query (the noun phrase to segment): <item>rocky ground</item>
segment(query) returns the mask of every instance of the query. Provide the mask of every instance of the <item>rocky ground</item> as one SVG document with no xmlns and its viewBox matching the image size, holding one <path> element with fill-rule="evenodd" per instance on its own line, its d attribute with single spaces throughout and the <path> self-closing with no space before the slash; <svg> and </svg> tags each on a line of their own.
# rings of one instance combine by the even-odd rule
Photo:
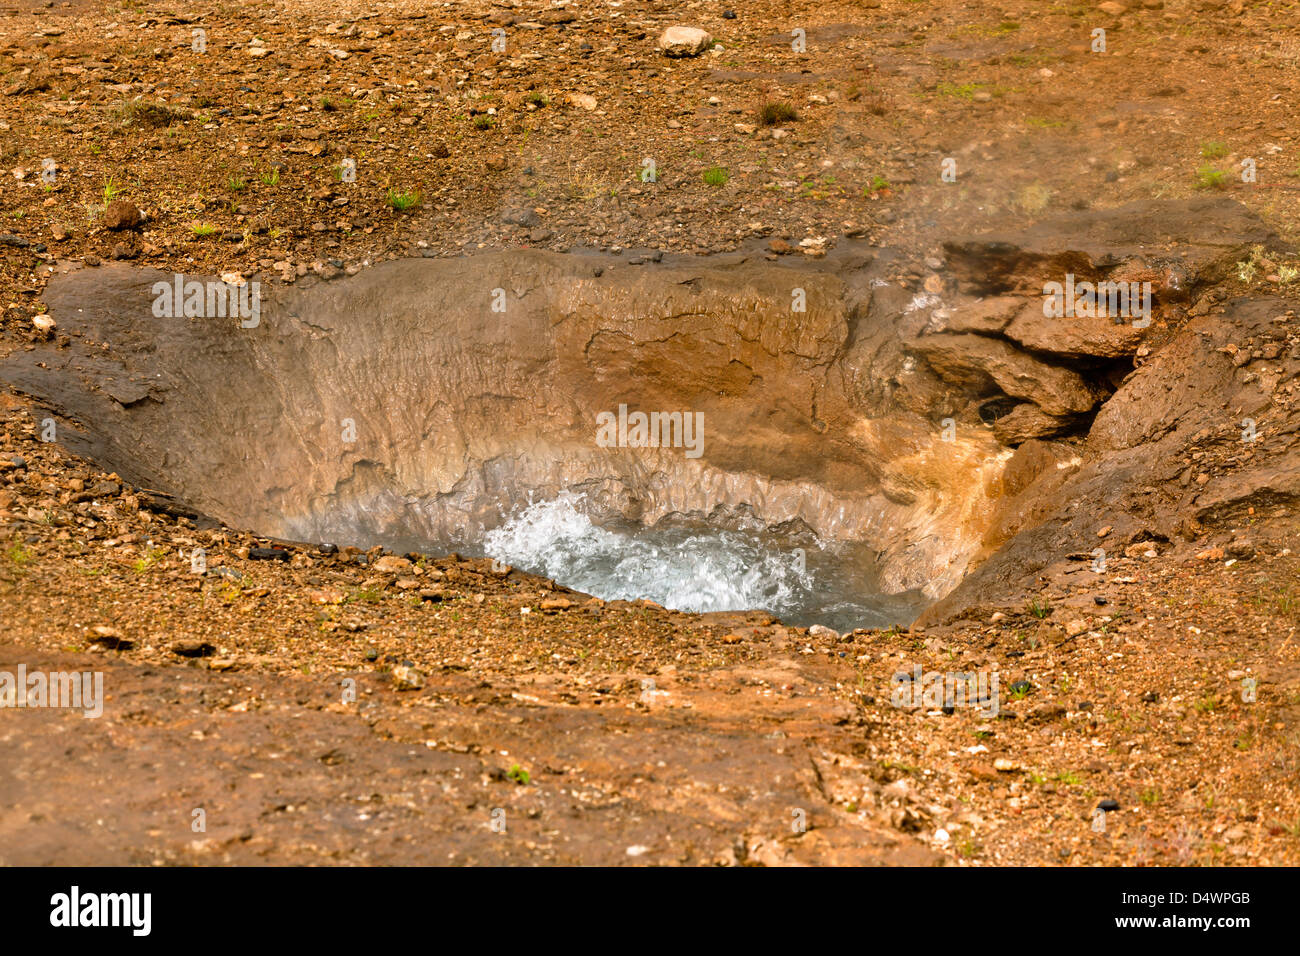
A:
<svg viewBox="0 0 1300 956">
<path fill-rule="evenodd" d="M 1137 364 L 1155 367 L 1083 433 L 1051 447 L 1002 437 L 1031 456 L 1147 454 L 1166 429 L 1178 443 L 1126 488 L 1084 468 L 1060 494 L 1085 503 L 1063 518 L 1044 503 L 1000 516 L 999 550 L 953 599 L 911 628 L 840 635 L 785 626 L 760 612 L 701 616 L 591 598 L 487 562 L 274 544 L 222 526 L 42 441 L 26 397 L 0 394 L 0 670 L 102 669 L 109 700 L 99 720 L 59 710 L 6 710 L 0 724 L 0 863 L 488 863 L 1293 864 L 1300 860 L 1300 579 L 1295 552 L 1295 256 L 1280 251 L 1299 236 L 1300 146 L 1292 119 L 1300 86 L 1300 4 L 1259 2 L 767 4 L 407 3 L 331 8 L 331 23 L 306 3 L 196 5 L 0 2 L 0 356 L 53 341 L 42 293 L 56 261 L 122 259 L 172 270 L 294 283 L 356 272 L 383 259 L 527 246 L 627 253 L 718 252 L 758 239 L 772 256 L 820 254 L 851 237 L 904 249 L 904 282 L 970 255 L 942 244 L 950 235 L 1145 200 L 1231 194 L 1279 237 L 1163 320 Z M 914 669 L 999 673 L 1001 712 L 895 699 Z M 1194 393 L 1196 361 L 1209 382 L 1262 390 L 1258 451 L 1235 442 L 1237 392 Z M 718 44 L 691 57 L 665 57 L 655 42 L 674 23 L 706 28 Z M 1191 499 L 1218 503 L 1143 508 L 1126 498 Z M 1140 447 L 1126 431 L 1135 420 L 1155 439 Z M 1090 51 L 1094 29 L 1106 29 L 1106 52 Z M 945 365 L 934 341 L 917 352 Z"/>
<path fill-rule="evenodd" d="M 34 424 L 8 401 L 0 434 L 6 545 L 0 564 L 5 631 L 0 668 L 103 670 L 107 700 L 102 718 L 55 710 L 8 711 L 0 741 L 6 775 L 0 824 L 6 863 L 395 862 L 1053 864 L 1293 864 L 1300 856 L 1300 653 L 1300 591 L 1292 537 L 1239 531 L 1180 548 L 1150 541 L 1125 548 L 1098 574 L 1088 555 L 1053 562 L 1021 603 L 984 607 L 951 625 L 842 635 L 785 627 L 760 612 L 690 616 L 647 604 L 599 601 L 486 561 L 335 553 L 259 540 L 221 528 L 200 529 L 167 501 L 129 488 L 36 438 Z M 894 696 L 918 664 L 926 671 L 1000 673 L 1000 712 Z M 1095 809 L 1110 799 L 1102 833 L 1094 829 Z M 207 573 L 195 574 L 191 554 L 204 549 Z M 194 810 L 204 810 L 206 831 L 192 832 Z"/>
</svg>

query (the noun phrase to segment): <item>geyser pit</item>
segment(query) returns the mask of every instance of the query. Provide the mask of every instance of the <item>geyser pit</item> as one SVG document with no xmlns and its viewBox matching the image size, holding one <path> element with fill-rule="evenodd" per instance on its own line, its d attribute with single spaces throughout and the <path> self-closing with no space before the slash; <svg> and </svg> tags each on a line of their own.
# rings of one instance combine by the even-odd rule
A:
<svg viewBox="0 0 1300 956">
<path fill-rule="evenodd" d="M 903 623 L 957 584 L 980 548 L 1006 451 L 979 428 L 945 436 L 926 395 L 914 390 L 915 362 L 899 345 L 913 295 L 884 281 L 878 261 L 848 249 L 819 261 L 774 264 L 744 253 L 704 260 L 670 256 L 654 266 L 631 266 L 619 258 L 516 251 L 459 259 L 390 261 L 347 279 L 262 288 L 257 319 L 158 316 L 153 286 L 176 276 L 134 267 L 66 268 L 45 295 L 68 341 L 10 355 L 0 376 L 42 401 L 62 443 L 141 487 L 164 492 L 217 519 L 267 536 L 356 546 L 487 555 L 604 598 L 646 598 L 682 610 L 766 609 L 794 623 L 824 622 L 841 629 Z M 639 447 L 598 437 L 598 423 L 621 410 L 697 416 L 703 427 L 696 447 Z"/>
</svg>

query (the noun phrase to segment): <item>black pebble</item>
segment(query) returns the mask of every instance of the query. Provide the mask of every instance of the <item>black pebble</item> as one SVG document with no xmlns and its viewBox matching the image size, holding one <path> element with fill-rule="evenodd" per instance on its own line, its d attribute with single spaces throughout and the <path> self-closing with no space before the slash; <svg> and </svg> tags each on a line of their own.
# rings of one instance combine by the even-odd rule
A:
<svg viewBox="0 0 1300 956">
<path fill-rule="evenodd" d="M 249 556 L 250 560 L 270 560 L 289 561 L 290 554 L 286 549 L 274 548 L 255 547 L 250 549 Z"/>
<path fill-rule="evenodd" d="M 1104 799 L 1098 803 L 1097 809 L 1107 812 L 1119 811 L 1120 807 L 1117 801 L 1113 799 Z"/>
</svg>

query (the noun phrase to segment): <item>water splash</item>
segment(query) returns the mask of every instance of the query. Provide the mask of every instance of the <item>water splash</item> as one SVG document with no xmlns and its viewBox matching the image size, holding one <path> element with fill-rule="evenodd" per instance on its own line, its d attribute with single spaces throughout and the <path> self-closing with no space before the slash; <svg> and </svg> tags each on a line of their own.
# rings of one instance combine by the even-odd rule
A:
<svg viewBox="0 0 1300 956">
<path fill-rule="evenodd" d="M 653 528 L 598 526 L 584 513 L 582 495 L 567 493 L 548 501 L 534 502 L 485 535 L 483 549 L 497 559 L 607 600 L 647 598 L 669 608 L 695 612 L 764 609 L 793 624 L 824 623 L 842 630 L 860 626 L 875 627 L 910 621 L 919 607 L 918 595 L 880 595 L 876 589 L 873 565 L 861 549 L 803 544 L 765 532 L 720 529 L 693 522 L 660 523 Z"/>
</svg>

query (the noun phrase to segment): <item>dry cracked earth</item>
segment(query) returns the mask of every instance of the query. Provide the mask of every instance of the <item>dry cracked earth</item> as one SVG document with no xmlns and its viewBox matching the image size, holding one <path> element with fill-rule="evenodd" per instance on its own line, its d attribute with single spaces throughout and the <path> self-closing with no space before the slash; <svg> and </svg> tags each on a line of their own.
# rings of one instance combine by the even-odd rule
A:
<svg viewBox="0 0 1300 956">
<path fill-rule="evenodd" d="M 1293 865 L 1300 861 L 1300 258 L 1300 2 L 1264 1 L 782 3 L 408 2 L 320 5 L 0 0 L 0 368 L 17 369 L 0 395 L 0 671 L 102 671 L 103 716 L 62 709 L 0 708 L 0 864 Z M 524 247 L 612 255 L 651 269 L 665 256 L 745 253 L 761 263 L 819 259 L 852 242 L 889 252 L 887 283 L 958 306 L 899 320 L 898 368 L 879 399 L 925 419 L 984 429 L 1006 460 L 983 545 L 963 583 L 912 623 L 845 633 L 789 626 L 761 610 L 688 615 L 643 601 L 603 601 L 487 560 L 275 540 L 227 524 L 43 437 L 47 403 L 32 378 L 91 342 L 44 298 L 56 274 L 109 262 L 300 287 L 348 280 L 388 259 L 459 257 Z M 1018 329 L 1014 315 L 1046 277 L 1065 270 L 1156 280 L 1157 319 L 1149 332 Z M 999 674 L 998 712 L 902 694 L 915 670 Z M 713 44 L 667 57 L 658 40 L 673 25 L 708 30 Z M 983 414 L 1010 395 L 1013 413 Z"/>
</svg>

